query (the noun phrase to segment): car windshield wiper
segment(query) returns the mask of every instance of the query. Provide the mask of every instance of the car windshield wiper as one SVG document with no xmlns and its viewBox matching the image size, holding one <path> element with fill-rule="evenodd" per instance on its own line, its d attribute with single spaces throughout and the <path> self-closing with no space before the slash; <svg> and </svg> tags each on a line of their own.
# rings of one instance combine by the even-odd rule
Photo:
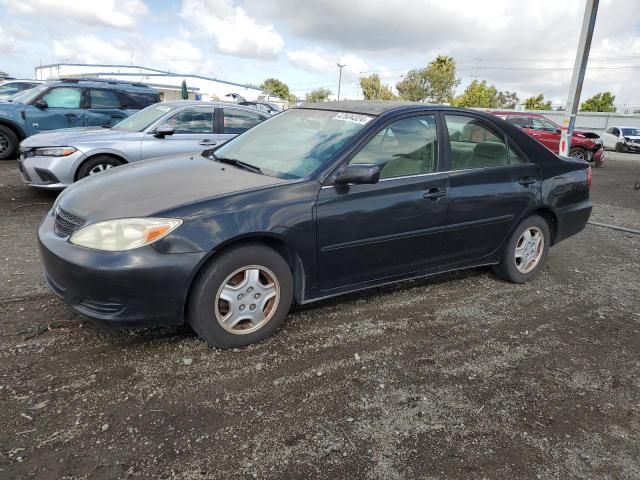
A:
<svg viewBox="0 0 640 480">
<path fill-rule="evenodd" d="M 241 161 L 237 159 L 222 157 L 215 155 L 212 151 L 211 155 L 213 158 L 221 163 L 229 164 L 234 166 L 254 173 L 263 174 L 262 170 L 258 167 Z"/>
</svg>

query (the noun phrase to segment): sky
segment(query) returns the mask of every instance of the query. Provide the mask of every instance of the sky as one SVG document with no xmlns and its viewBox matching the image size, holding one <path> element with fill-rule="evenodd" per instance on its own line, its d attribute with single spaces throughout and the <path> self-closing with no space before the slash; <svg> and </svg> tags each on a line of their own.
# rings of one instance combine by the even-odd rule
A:
<svg viewBox="0 0 640 480">
<path fill-rule="evenodd" d="M 341 97 L 362 98 L 358 78 L 376 72 L 384 83 L 393 87 L 409 69 L 424 67 L 440 53 L 456 59 L 460 94 L 473 78 L 494 84 L 499 90 L 516 91 L 521 98 L 541 93 L 558 105 L 565 105 L 586 0 L 383 0 L 0 0 L 0 70 L 17 77 L 33 78 L 35 65 L 63 62 L 134 65 L 209 76 L 239 83 L 259 84 L 270 76 L 284 81 L 299 98 L 319 86 L 337 93 L 338 73 L 337 63 L 344 64 Z M 601 0 L 582 99 L 606 89 L 616 95 L 616 105 L 640 105 L 640 0 Z"/>
</svg>

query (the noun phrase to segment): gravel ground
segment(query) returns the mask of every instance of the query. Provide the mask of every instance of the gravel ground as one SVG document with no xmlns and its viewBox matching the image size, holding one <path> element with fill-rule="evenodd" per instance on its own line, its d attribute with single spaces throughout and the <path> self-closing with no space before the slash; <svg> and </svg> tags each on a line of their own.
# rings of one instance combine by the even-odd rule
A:
<svg viewBox="0 0 640 480">
<path fill-rule="evenodd" d="M 13 161 L 0 165 L 0 261 L 0 478 L 155 478 L 200 479 L 270 478 L 278 479 L 531 478 L 640 478 L 640 236 L 594 226 L 553 248 L 542 273 L 528 285 L 505 284 L 484 268 L 451 274 L 326 301 L 293 311 L 278 334 L 262 343 L 238 350 L 208 349 L 188 328 L 110 329 L 86 321 L 49 294 L 43 284 L 35 242 L 35 227 L 56 196 L 22 187 Z M 594 170 L 594 220 L 640 229 L 640 192 L 632 188 L 640 178 L 640 156 L 610 154 L 605 168 Z"/>
</svg>

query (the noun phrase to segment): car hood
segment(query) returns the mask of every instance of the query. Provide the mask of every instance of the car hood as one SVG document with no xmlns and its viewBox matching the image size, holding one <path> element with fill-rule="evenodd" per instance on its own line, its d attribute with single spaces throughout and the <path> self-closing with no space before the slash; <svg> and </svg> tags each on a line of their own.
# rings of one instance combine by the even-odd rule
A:
<svg viewBox="0 0 640 480">
<path fill-rule="evenodd" d="M 573 136 L 581 135 L 577 138 L 582 138 L 582 137 L 594 140 L 595 140 L 601 137 L 598 134 L 591 132 L 576 130 L 573 131 Z"/>
<path fill-rule="evenodd" d="M 630 135 L 624 135 L 624 138 L 631 140 L 639 140 L 640 138 L 640 136 Z"/>
<path fill-rule="evenodd" d="M 99 127 L 80 127 L 78 128 L 72 128 L 55 130 L 41 133 L 29 137 L 21 142 L 21 146 L 29 148 L 48 146 L 74 146 L 74 144 L 93 142 L 106 142 L 120 139 L 130 132 L 120 131 Z"/>
<path fill-rule="evenodd" d="M 12 102 L 5 100 L 0 100 L 0 112 L 17 111 L 18 111 L 24 108 L 25 104 L 17 102 Z"/>
<path fill-rule="evenodd" d="M 198 152 L 190 155 L 157 158 L 128 164 L 82 180 L 67 188 L 60 196 L 55 205 L 70 213 L 82 217 L 90 223 L 110 219 L 132 217 L 144 217 L 179 206 L 208 198 L 285 183 L 286 180 L 254 173 L 204 158 Z"/>
</svg>

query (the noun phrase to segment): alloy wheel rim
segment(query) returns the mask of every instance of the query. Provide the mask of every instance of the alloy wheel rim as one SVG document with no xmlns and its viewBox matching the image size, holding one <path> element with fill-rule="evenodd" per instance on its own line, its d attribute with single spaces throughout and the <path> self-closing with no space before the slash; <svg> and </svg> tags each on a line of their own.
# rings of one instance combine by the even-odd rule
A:
<svg viewBox="0 0 640 480">
<path fill-rule="evenodd" d="M 268 323 L 276 312 L 280 299 L 280 287 L 276 276 L 264 266 L 252 265 L 237 269 L 227 277 L 218 290 L 214 303 L 214 309 L 216 320 L 227 332 L 238 335 L 243 335 L 255 332 Z"/>
<path fill-rule="evenodd" d="M 4 134 L 0 133 L 0 154 L 4 153 L 8 150 L 9 146 L 9 141 L 7 137 Z"/>
<path fill-rule="evenodd" d="M 109 164 L 98 164 L 89 171 L 89 175 L 94 175 L 103 172 L 112 168 L 113 166 Z"/>
<path fill-rule="evenodd" d="M 536 268 L 542 256 L 544 249 L 544 236 L 541 230 L 537 227 L 528 227 L 522 234 L 518 240 L 514 254 L 515 265 L 518 271 L 524 274 L 529 273 Z"/>
<path fill-rule="evenodd" d="M 574 158 L 583 159 L 584 161 L 585 157 L 584 153 L 580 151 L 577 151 L 570 155 L 570 156 Z"/>
</svg>

